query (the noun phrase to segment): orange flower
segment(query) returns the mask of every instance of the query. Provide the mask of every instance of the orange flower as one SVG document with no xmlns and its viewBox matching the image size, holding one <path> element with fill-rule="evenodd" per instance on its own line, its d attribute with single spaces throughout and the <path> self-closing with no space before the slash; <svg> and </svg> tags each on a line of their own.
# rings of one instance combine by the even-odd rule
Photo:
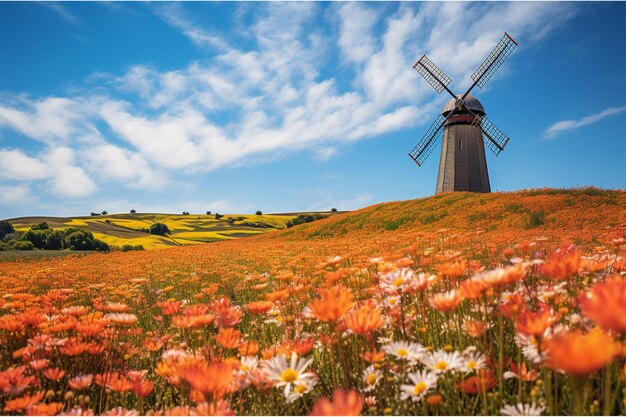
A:
<svg viewBox="0 0 626 417">
<path fill-rule="evenodd" d="M 359 416 L 362 409 L 363 403 L 363 397 L 354 390 L 346 391 L 340 390 L 338 389 L 333 392 L 332 404 L 326 397 L 319 398 L 309 414 L 311 416 Z"/>
<path fill-rule="evenodd" d="M 522 294 L 517 293 L 509 295 L 504 304 L 500 305 L 500 310 L 505 318 L 511 318 L 515 316 L 524 310 L 525 303 Z"/>
<path fill-rule="evenodd" d="M 489 390 L 497 385 L 497 380 L 495 376 L 491 370 L 486 369 L 481 369 L 476 376 L 469 377 L 457 385 L 460 390 L 467 393 L 476 394 Z"/>
<path fill-rule="evenodd" d="M 428 404 L 432 407 L 436 407 L 442 404 L 443 402 L 443 398 L 441 395 L 437 394 L 433 394 L 433 395 L 428 396 L 426 400 Z"/>
<path fill-rule="evenodd" d="M 242 335 L 239 331 L 233 328 L 221 328 L 217 337 L 216 336 L 216 340 L 221 346 L 225 348 L 232 349 L 239 348 L 242 343 L 241 339 Z"/>
<path fill-rule="evenodd" d="M 194 389 L 206 394 L 211 394 L 216 397 L 220 397 L 226 393 L 229 386 L 233 379 L 233 368 L 229 365 L 218 363 L 208 364 L 205 362 L 193 362 L 189 364 L 183 364 L 182 369 L 179 370 L 179 375 L 181 379 L 185 381 Z"/>
<path fill-rule="evenodd" d="M 578 298 L 579 305 L 584 315 L 597 323 L 605 330 L 611 330 L 622 333 L 626 333 L 626 278 L 617 275 L 608 278 L 602 283 L 595 284 L 587 294 L 583 294 Z"/>
<path fill-rule="evenodd" d="M 63 408 L 64 403 L 56 402 L 52 402 L 45 404 L 38 404 L 28 407 L 26 411 L 26 415 L 31 416 L 52 416 L 58 414 Z"/>
<path fill-rule="evenodd" d="M 560 280 L 571 277 L 578 272 L 583 265 L 583 261 L 581 257 L 581 253 L 578 251 L 568 251 L 563 253 L 559 252 L 554 253 L 545 263 L 540 266 L 540 271 L 546 276 L 555 280 Z"/>
<path fill-rule="evenodd" d="M 615 356 L 620 352 L 620 346 L 608 335 L 599 328 L 596 328 L 584 334 L 581 330 L 559 333 L 546 340 L 544 345 L 547 357 L 546 362 L 549 367 L 556 370 L 560 370 L 573 375 L 583 376 L 602 368 L 612 361 Z"/>
<path fill-rule="evenodd" d="M 46 378 L 52 381 L 57 381 L 61 379 L 62 379 L 65 374 L 65 371 L 61 370 L 58 368 L 51 368 L 44 371 L 43 374 Z"/>
<path fill-rule="evenodd" d="M 465 299 L 476 299 L 482 296 L 484 292 L 489 286 L 488 282 L 481 279 L 468 279 L 460 283 L 460 288 L 459 288 L 461 296 Z"/>
<path fill-rule="evenodd" d="M 243 342 L 243 343 L 239 348 L 239 354 L 243 356 L 247 356 L 256 355 L 259 349 L 259 345 L 257 342 L 251 341 L 246 341 L 248 342 Z"/>
<path fill-rule="evenodd" d="M 544 305 L 537 311 L 533 311 L 527 310 L 518 315 L 516 323 L 516 331 L 525 335 L 533 335 L 538 336 L 543 334 L 551 325 L 555 319 L 550 307 Z"/>
<path fill-rule="evenodd" d="M 162 340 L 158 338 L 151 337 L 146 339 L 142 342 L 142 344 L 147 350 L 152 351 L 156 351 L 160 349 L 164 344 Z"/>
<path fill-rule="evenodd" d="M 146 379 L 137 379 L 132 381 L 132 386 L 130 390 L 131 392 L 139 397 L 144 398 L 150 394 L 154 388 L 154 384 L 150 381 Z"/>
<path fill-rule="evenodd" d="M 447 292 L 441 293 L 437 293 L 429 298 L 429 304 L 435 309 L 441 311 L 449 311 L 457 307 L 463 300 L 463 299 L 459 292 L 452 290 Z"/>
<path fill-rule="evenodd" d="M 363 352 L 361 356 L 366 362 L 370 363 L 374 363 L 379 362 L 383 360 L 385 356 L 385 352 Z"/>
<path fill-rule="evenodd" d="M 481 321 L 477 321 L 467 320 L 464 324 L 466 330 L 469 336 L 476 338 L 482 336 L 486 332 L 488 328 L 487 324 Z"/>
<path fill-rule="evenodd" d="M 173 315 L 177 314 L 180 310 L 181 303 L 178 301 L 165 301 L 161 302 L 157 302 L 156 305 L 162 309 L 162 314 L 165 315 Z"/>
<path fill-rule="evenodd" d="M 353 311 L 347 315 L 345 319 L 347 327 L 354 333 L 358 335 L 366 335 L 371 333 L 381 327 L 384 323 L 377 309 L 368 305 L 363 305 L 363 306 Z"/>
<path fill-rule="evenodd" d="M 255 302 L 252 302 L 246 305 L 246 309 L 252 314 L 264 314 L 268 312 L 273 306 L 273 302 L 269 301 L 259 301 Z"/>
<path fill-rule="evenodd" d="M 534 369 L 528 370 L 526 364 L 522 363 L 521 365 L 510 362 L 509 365 L 510 371 L 504 373 L 505 378 L 514 377 L 518 378 L 524 381 L 534 381 L 538 376 L 538 371 Z"/>
<path fill-rule="evenodd" d="M 42 400 L 44 396 L 44 391 L 41 391 L 32 395 L 26 395 L 21 397 L 6 401 L 4 411 L 11 412 L 17 411 L 21 411 L 25 410 L 31 406 Z"/>
<path fill-rule="evenodd" d="M 329 322 L 336 321 L 342 318 L 347 311 L 351 308 L 354 303 L 352 300 L 352 294 L 350 290 L 341 286 L 336 286 L 326 290 L 320 288 L 319 292 L 322 297 L 311 302 L 310 307 L 312 315 L 322 321 Z"/>
<path fill-rule="evenodd" d="M 68 385 L 73 389 L 79 391 L 88 388 L 91 384 L 93 379 L 93 375 L 89 374 L 87 375 L 82 375 L 76 376 L 72 378 L 68 381 Z"/>
<path fill-rule="evenodd" d="M 117 324 L 124 325 L 131 325 L 137 322 L 138 318 L 134 314 L 124 313 L 113 313 L 105 315 L 105 317 L 112 322 Z"/>
</svg>

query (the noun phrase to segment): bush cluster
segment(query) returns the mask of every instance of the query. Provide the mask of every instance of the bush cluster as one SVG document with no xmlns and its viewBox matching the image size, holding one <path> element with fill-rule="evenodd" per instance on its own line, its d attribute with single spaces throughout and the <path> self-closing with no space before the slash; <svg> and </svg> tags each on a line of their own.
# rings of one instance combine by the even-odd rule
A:
<svg viewBox="0 0 626 417">
<path fill-rule="evenodd" d="M 0 246 L 0 250 L 31 250 L 35 249 L 56 250 L 68 249 L 73 250 L 86 250 L 109 251 L 110 249 L 107 243 L 93 237 L 92 233 L 84 229 L 79 228 L 51 229 L 47 223 L 43 222 L 33 225 L 30 229 L 25 232 L 15 232 L 12 226 L 7 222 L 4 221 L 0 223 L 0 237 L 3 241 Z"/>
<path fill-rule="evenodd" d="M 296 217 L 288 222 L 287 221 L 287 226 L 288 228 L 301 224 L 311 222 L 329 217 L 327 215 L 317 214 L 308 214 L 306 215 L 300 215 Z"/>
</svg>

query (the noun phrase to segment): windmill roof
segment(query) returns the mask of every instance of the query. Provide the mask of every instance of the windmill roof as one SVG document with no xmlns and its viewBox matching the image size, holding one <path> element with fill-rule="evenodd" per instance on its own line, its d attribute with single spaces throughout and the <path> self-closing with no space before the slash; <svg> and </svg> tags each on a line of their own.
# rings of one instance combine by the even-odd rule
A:
<svg viewBox="0 0 626 417">
<path fill-rule="evenodd" d="M 480 102 L 477 98 L 471 95 L 467 95 L 464 100 L 466 107 L 475 112 L 481 112 L 482 114 L 486 114 L 484 108 Z M 442 114 L 446 115 L 445 114 L 451 111 L 455 108 L 455 99 L 451 98 L 442 109 Z"/>
</svg>

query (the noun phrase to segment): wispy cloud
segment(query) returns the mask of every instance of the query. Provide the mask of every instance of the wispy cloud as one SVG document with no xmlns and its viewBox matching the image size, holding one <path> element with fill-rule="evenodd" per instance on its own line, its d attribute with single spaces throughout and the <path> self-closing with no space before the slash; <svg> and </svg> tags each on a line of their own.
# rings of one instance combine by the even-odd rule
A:
<svg viewBox="0 0 626 417">
<path fill-rule="evenodd" d="M 81 26 L 82 22 L 62 4 L 55 2 L 40 2 L 40 4 L 50 9 L 55 12 L 65 20 L 70 23 Z"/>
<path fill-rule="evenodd" d="M 566 120 L 557 122 L 546 129 L 544 136 L 546 139 L 552 138 L 563 131 L 572 130 L 591 124 L 598 122 L 606 118 L 626 111 L 626 106 L 615 108 L 608 108 L 599 113 L 584 117 L 578 120 Z"/>
<path fill-rule="evenodd" d="M 182 3 L 152 5 L 157 15 L 199 47 L 199 55 L 212 48 L 205 58 L 191 61 L 167 72 L 146 64 L 132 63 L 124 74 L 99 74 L 88 79 L 87 88 L 67 97 L 35 97 L 7 93 L 0 95 L 0 128 L 9 129 L 37 141 L 45 148 L 38 151 L 0 149 L 0 157 L 25 164 L 0 164 L 0 178 L 6 181 L 42 181 L 58 194 L 77 198 L 95 192 L 100 183 L 115 182 L 130 188 L 153 189 L 169 184 L 178 175 L 215 170 L 228 166 L 269 161 L 299 151 L 312 151 L 320 162 L 334 157 L 339 146 L 426 123 L 440 105 L 441 97 L 434 98 L 431 88 L 410 69 L 423 51 L 459 82 L 466 79 L 507 29 L 519 39 L 534 39 L 545 24 L 552 28 L 566 20 L 575 6 L 545 3 L 437 3 L 386 5 L 371 3 L 342 3 L 325 9 L 316 3 L 259 3 L 245 10 L 246 34 L 229 29 L 221 33 L 190 14 Z M 62 4 L 44 3 L 49 8 L 76 20 Z M 341 203 L 353 208 L 367 199 L 365 195 L 356 200 Z M 339 61 L 342 75 L 336 75 Z M 31 167 L 26 174 L 21 167 Z"/>
</svg>

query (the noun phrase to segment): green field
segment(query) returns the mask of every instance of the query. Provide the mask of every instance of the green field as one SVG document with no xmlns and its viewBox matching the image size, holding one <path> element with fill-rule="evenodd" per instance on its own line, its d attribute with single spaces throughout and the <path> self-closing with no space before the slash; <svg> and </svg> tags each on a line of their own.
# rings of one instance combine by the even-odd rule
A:
<svg viewBox="0 0 626 417">
<path fill-rule="evenodd" d="M 110 245 L 120 247 L 124 245 L 141 245 L 146 249 L 154 249 L 175 246 L 196 244 L 241 238 L 286 228 L 288 221 L 299 215 L 307 213 L 269 214 L 258 215 L 250 214 L 227 214 L 218 220 L 214 215 L 197 214 L 181 215 L 183 214 L 129 213 L 100 216 L 70 217 L 26 217 L 7 219 L 17 231 L 27 231 L 32 225 L 42 222 L 47 222 L 50 228 L 82 227 L 92 232 L 94 236 Z M 154 223 L 165 223 L 172 233 L 168 236 L 151 235 L 146 230 Z M 321 214 L 331 214 L 329 211 Z"/>
</svg>

